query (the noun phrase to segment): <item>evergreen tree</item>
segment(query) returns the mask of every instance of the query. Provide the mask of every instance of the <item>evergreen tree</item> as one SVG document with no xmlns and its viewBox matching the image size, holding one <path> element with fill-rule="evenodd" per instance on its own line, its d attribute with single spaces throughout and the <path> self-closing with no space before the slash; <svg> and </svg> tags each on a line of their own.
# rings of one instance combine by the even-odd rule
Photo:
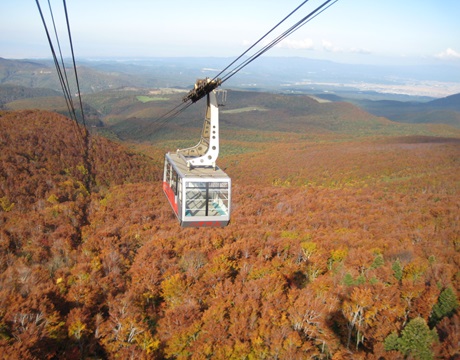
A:
<svg viewBox="0 0 460 360">
<path fill-rule="evenodd" d="M 401 263 L 399 259 L 398 259 L 393 263 L 392 268 L 394 277 L 399 281 L 403 280 L 402 279 L 403 273 L 403 269 Z"/>
<path fill-rule="evenodd" d="M 398 340 L 399 340 L 398 336 L 396 332 L 393 332 L 389 335 L 388 335 L 384 342 L 384 347 L 386 351 L 398 350 L 399 349 L 398 345 L 399 346 Z"/>
<path fill-rule="evenodd" d="M 434 357 L 431 347 L 434 341 L 438 339 L 437 333 L 435 329 L 431 330 L 423 318 L 418 317 L 410 321 L 402 331 L 401 335 L 398 339 L 395 333 L 390 334 L 385 340 L 385 350 L 389 351 L 394 350 L 398 350 L 407 357 L 411 356 L 416 359 L 425 360 L 432 360 Z"/>
<path fill-rule="evenodd" d="M 375 258 L 372 264 L 371 265 L 371 269 L 376 269 L 384 265 L 384 259 L 382 255 L 380 254 L 378 254 Z"/>
<path fill-rule="evenodd" d="M 355 282 L 352 275 L 350 273 L 346 273 L 344 277 L 343 282 L 346 286 L 351 286 L 355 284 Z"/>
<path fill-rule="evenodd" d="M 458 307 L 459 303 L 455 293 L 450 286 L 442 291 L 438 299 L 438 301 L 433 307 L 432 312 L 430 318 L 430 323 L 435 326 L 440 320 L 446 316 L 450 317 L 453 313 Z"/>
</svg>

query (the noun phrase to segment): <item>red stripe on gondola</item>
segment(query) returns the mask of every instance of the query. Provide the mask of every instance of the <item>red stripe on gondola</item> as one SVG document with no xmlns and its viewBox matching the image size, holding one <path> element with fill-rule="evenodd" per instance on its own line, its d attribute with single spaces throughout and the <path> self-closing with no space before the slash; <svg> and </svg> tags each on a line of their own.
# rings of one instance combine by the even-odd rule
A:
<svg viewBox="0 0 460 360">
<path fill-rule="evenodd" d="M 171 206 L 176 214 L 177 216 L 178 214 L 178 206 L 176 202 L 175 201 L 175 196 L 174 192 L 171 188 L 167 182 L 163 182 L 163 189 L 166 195 Z"/>
</svg>

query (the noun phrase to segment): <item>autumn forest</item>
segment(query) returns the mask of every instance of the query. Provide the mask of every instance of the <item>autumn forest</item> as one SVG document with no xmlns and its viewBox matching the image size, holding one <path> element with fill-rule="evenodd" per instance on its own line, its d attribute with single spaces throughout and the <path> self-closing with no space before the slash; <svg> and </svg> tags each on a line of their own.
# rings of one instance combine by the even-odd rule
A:
<svg viewBox="0 0 460 360">
<path fill-rule="evenodd" d="M 93 133 L 87 145 L 82 139 L 82 129 L 62 114 L 41 110 L 0 111 L 0 359 L 456 359 L 460 358 L 460 320 L 459 309 L 460 271 L 460 132 L 443 128 L 434 136 L 411 131 L 408 125 L 389 133 L 392 123 L 357 112 L 351 117 L 362 117 L 359 136 L 348 136 L 345 124 L 340 136 L 326 130 L 312 134 L 307 127 L 296 134 L 280 127 L 263 133 L 224 128 L 223 153 L 218 163 L 232 178 L 232 218 L 229 226 L 218 229 L 181 229 L 163 193 L 161 183 L 164 149 L 147 142 L 117 142 Z M 378 127 L 371 135 L 367 129 Z"/>
</svg>

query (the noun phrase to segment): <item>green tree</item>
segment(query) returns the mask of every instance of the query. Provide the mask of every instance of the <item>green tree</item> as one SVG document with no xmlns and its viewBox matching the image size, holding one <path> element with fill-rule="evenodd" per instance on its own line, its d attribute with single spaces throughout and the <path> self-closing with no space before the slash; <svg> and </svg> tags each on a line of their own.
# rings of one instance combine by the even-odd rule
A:
<svg viewBox="0 0 460 360">
<path fill-rule="evenodd" d="M 386 351 L 398 350 L 399 348 L 399 344 L 398 339 L 399 341 L 398 335 L 396 332 L 392 332 L 391 334 L 387 336 L 384 342 L 384 347 Z"/>
<path fill-rule="evenodd" d="M 386 351 L 396 350 L 400 351 L 403 355 L 407 357 L 411 356 L 416 359 L 425 360 L 430 360 L 435 358 L 431 349 L 433 342 L 437 341 L 438 339 L 437 333 L 435 329 L 431 330 L 424 319 L 419 317 L 410 321 L 402 331 L 399 339 L 396 333 L 392 333 L 385 339 L 384 346 Z"/>
<path fill-rule="evenodd" d="M 354 280 L 352 275 L 350 273 L 346 273 L 343 279 L 343 283 L 347 286 L 351 286 L 355 284 L 355 280 Z"/>
<path fill-rule="evenodd" d="M 398 259 L 393 263 L 392 268 L 394 277 L 400 282 L 403 276 L 403 270 L 402 265 L 399 259 Z"/>
<path fill-rule="evenodd" d="M 380 254 L 378 254 L 375 258 L 372 264 L 371 265 L 371 269 L 376 269 L 384 265 L 384 259 L 382 255 Z"/>
<path fill-rule="evenodd" d="M 446 316 L 450 317 L 458 307 L 459 305 L 456 294 L 451 287 L 447 287 L 441 292 L 437 303 L 433 307 L 430 318 L 430 323 L 433 325 L 437 324 L 440 320 Z"/>
</svg>

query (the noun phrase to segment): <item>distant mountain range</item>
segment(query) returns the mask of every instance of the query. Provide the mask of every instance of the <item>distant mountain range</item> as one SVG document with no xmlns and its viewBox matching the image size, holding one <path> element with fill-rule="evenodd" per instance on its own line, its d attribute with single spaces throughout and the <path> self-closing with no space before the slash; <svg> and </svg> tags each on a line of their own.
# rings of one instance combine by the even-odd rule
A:
<svg viewBox="0 0 460 360">
<path fill-rule="evenodd" d="M 336 102 L 339 101 L 345 101 L 350 102 L 375 115 L 385 117 L 394 121 L 408 123 L 439 123 L 451 125 L 460 128 L 460 94 L 455 94 L 447 97 L 425 102 L 385 100 L 351 99 L 335 95 L 325 94 L 316 95 L 321 98 Z"/>
<path fill-rule="evenodd" d="M 430 100 L 430 98 L 446 96 L 460 91 L 460 67 L 455 65 L 435 66 L 387 66 L 342 64 L 329 61 L 295 57 L 261 57 L 246 67 L 225 83 L 225 87 L 252 90 L 312 93 L 327 91 L 337 93 L 352 92 L 362 97 L 363 93 L 368 96 L 376 89 L 373 95 L 374 100 L 379 93 L 381 99 L 404 100 Z M 149 59 L 83 59 L 77 61 L 81 90 L 85 93 L 124 87 L 183 87 L 190 88 L 195 82 L 197 78 L 214 77 L 234 60 L 233 58 L 151 58 Z M 32 87 L 48 88 L 60 91 L 60 86 L 52 60 L 11 60 L 0 58 L 0 84 L 11 84 Z M 432 93 L 420 94 L 416 97 L 408 98 L 407 95 L 417 95 L 412 85 L 422 83 L 429 88 L 432 81 Z M 457 91 L 442 86 L 458 83 Z"/>
<path fill-rule="evenodd" d="M 437 99 L 423 96 L 412 96 L 397 94 L 384 94 L 373 91 L 363 91 L 339 84 L 367 82 L 391 87 L 405 80 L 390 73 L 416 77 L 426 69 L 389 68 L 370 66 L 357 66 L 300 58 L 260 58 L 226 83 L 224 87 L 235 89 L 234 96 L 240 99 L 234 103 L 239 108 L 246 106 L 270 108 L 270 102 L 277 101 L 285 107 L 280 111 L 286 115 L 296 106 L 292 96 L 289 101 L 279 102 L 274 95 L 255 96 L 256 92 L 268 92 L 287 95 L 312 95 L 319 99 L 335 102 L 348 102 L 361 108 L 373 115 L 404 123 L 427 123 L 446 124 L 460 128 L 460 94 Z M 142 123 L 151 121 L 176 105 L 182 96 L 171 94 L 151 103 L 140 102 L 135 96 L 147 96 L 151 89 L 173 88 L 185 90 L 192 87 L 197 78 L 213 77 L 233 59 L 225 58 L 159 58 L 157 59 L 89 60 L 78 61 L 78 73 L 80 86 L 85 104 L 85 110 L 93 126 L 109 125 L 122 137 L 139 132 L 139 136 L 145 138 L 148 133 Z M 0 58 L 0 107 L 16 110 L 26 108 L 46 109 L 66 113 L 65 103 L 60 100 L 61 89 L 52 60 L 11 60 Z M 460 72 L 451 72 L 450 68 L 430 68 L 429 74 L 434 80 L 445 79 L 448 73 L 453 82 Z M 262 113 L 257 111 L 243 114 L 244 119 L 256 117 Z M 200 113 L 192 111 L 194 117 L 201 117 Z M 280 128 L 280 124 L 273 124 L 272 129 Z M 254 99 L 252 104 L 247 103 L 247 99 Z M 339 104 L 333 112 L 339 113 Z M 252 121 L 241 124 L 244 128 Z M 242 97 L 238 91 L 246 91 Z M 276 115 L 264 113 L 264 117 Z M 68 78 L 72 85 L 74 79 Z"/>
</svg>

